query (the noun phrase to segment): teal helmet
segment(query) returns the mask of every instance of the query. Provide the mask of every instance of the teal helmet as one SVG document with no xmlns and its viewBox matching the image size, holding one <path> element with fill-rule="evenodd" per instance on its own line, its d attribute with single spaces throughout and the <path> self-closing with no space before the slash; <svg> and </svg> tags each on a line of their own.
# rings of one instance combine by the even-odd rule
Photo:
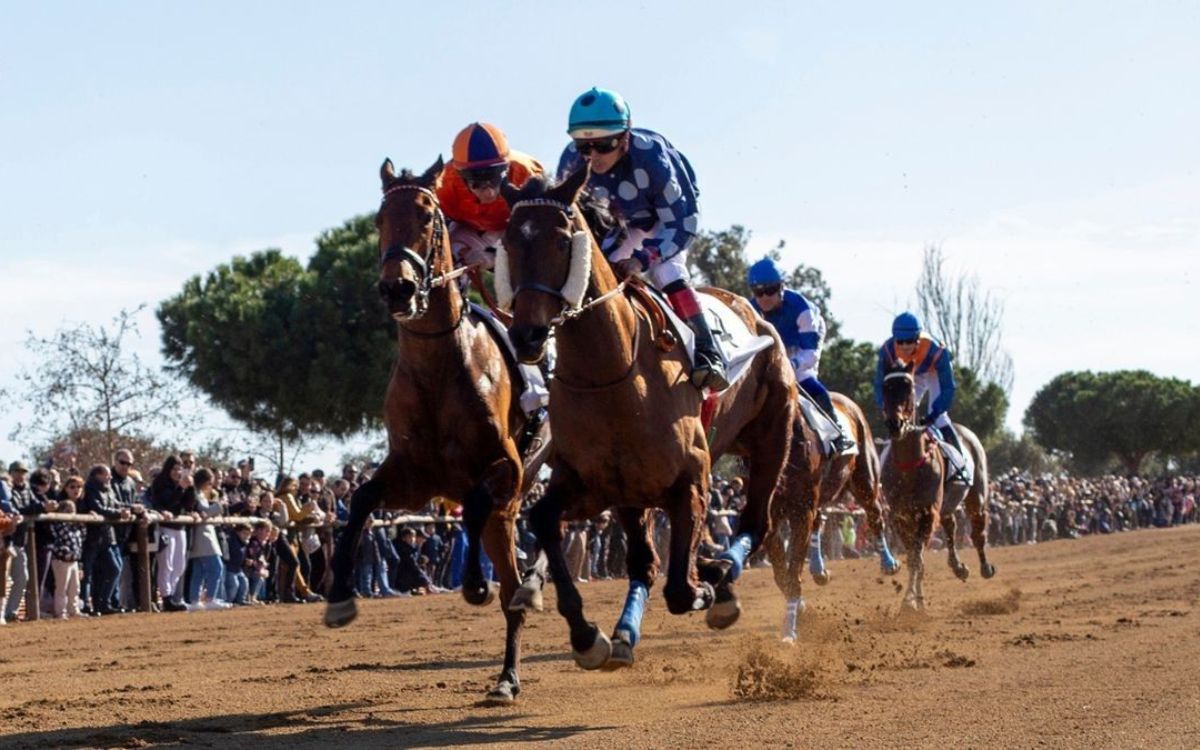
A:
<svg viewBox="0 0 1200 750">
<path fill-rule="evenodd" d="M 892 326 L 892 334 L 894 339 L 901 340 L 912 340 L 918 338 L 922 330 L 922 326 L 918 317 L 914 314 L 910 312 L 903 312 L 894 319 Z"/>
<path fill-rule="evenodd" d="M 747 277 L 748 284 L 753 287 L 783 282 L 783 275 L 776 262 L 771 257 L 765 257 L 752 265 L 749 269 Z"/>
<path fill-rule="evenodd" d="M 569 113 L 568 133 L 572 138 L 583 139 L 600 138 L 617 134 L 629 129 L 631 121 L 629 108 L 622 96 L 614 91 L 593 87 L 575 100 Z"/>
</svg>

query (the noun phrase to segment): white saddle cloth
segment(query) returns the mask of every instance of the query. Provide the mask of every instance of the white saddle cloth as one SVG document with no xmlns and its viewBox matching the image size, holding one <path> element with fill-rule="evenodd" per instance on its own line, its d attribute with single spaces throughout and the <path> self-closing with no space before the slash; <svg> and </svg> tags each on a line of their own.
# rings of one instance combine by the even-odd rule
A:
<svg viewBox="0 0 1200 750">
<path fill-rule="evenodd" d="M 814 429 L 821 441 L 822 453 L 828 457 L 834 454 L 833 443 L 839 435 L 838 429 L 817 405 L 803 388 L 799 388 L 799 403 L 801 410 L 810 426 Z M 834 418 L 836 418 L 841 429 L 841 433 L 852 439 L 853 433 L 843 415 L 835 410 Z M 859 451 L 856 443 L 853 447 L 840 454 L 845 456 L 858 455 Z"/>
<path fill-rule="evenodd" d="M 772 337 L 757 334 L 749 328 L 735 311 L 716 297 L 700 292 L 695 293 L 725 364 L 727 381 L 732 385 L 744 375 L 756 354 L 772 345 L 775 341 Z M 693 368 L 695 363 L 695 335 L 685 321 L 677 315 L 669 303 L 660 292 L 652 287 L 647 287 L 655 297 L 687 353 Z"/>
</svg>

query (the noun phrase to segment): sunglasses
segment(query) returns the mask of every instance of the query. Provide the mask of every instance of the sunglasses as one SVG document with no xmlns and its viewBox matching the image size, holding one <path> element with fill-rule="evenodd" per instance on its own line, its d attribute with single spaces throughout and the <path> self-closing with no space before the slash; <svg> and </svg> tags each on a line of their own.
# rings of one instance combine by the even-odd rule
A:
<svg viewBox="0 0 1200 750">
<path fill-rule="evenodd" d="M 131 466 L 133 462 L 132 461 L 124 460 L 119 460 L 118 459 L 117 464 L 123 466 Z"/>
<path fill-rule="evenodd" d="M 758 286 L 752 287 L 752 292 L 755 297 L 765 297 L 777 295 L 781 290 L 781 285 L 777 284 L 772 285 Z"/>
<path fill-rule="evenodd" d="M 468 172 L 460 173 L 465 183 L 473 189 L 498 188 L 507 176 L 507 169 L 499 171 L 478 172 L 474 173 Z"/>
<path fill-rule="evenodd" d="M 587 155 L 593 153 L 604 155 L 611 153 L 619 148 L 621 139 L 619 135 L 617 137 L 594 140 L 578 140 L 574 141 L 575 149 L 582 155 Z"/>
<path fill-rule="evenodd" d="M 918 340 L 914 338 L 915 339 L 898 339 L 895 343 L 900 346 L 915 345 Z"/>
</svg>

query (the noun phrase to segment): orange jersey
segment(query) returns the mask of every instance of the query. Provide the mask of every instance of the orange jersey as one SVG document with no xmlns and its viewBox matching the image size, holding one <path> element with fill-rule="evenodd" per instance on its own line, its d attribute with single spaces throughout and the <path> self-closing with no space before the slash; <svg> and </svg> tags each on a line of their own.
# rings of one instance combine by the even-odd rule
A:
<svg viewBox="0 0 1200 750">
<path fill-rule="evenodd" d="M 470 190 L 456 168 L 448 163 L 444 168 L 436 193 L 443 212 L 451 221 L 466 225 L 480 232 L 493 231 L 502 231 L 506 228 L 510 212 L 509 206 L 502 197 L 488 204 L 481 203 Z M 508 180 L 517 187 L 523 186 L 532 175 L 545 173 L 542 165 L 532 157 L 516 151 L 510 151 L 509 157 Z"/>
</svg>

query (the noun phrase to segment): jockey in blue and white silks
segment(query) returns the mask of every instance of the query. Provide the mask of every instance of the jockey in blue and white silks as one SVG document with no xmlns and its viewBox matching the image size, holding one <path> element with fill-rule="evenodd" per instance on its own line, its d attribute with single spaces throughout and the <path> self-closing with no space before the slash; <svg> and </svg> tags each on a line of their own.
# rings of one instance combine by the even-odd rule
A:
<svg viewBox="0 0 1200 750">
<path fill-rule="evenodd" d="M 694 385 L 718 391 L 728 388 L 724 364 L 692 288 L 686 262 L 686 250 L 698 232 L 699 214 L 697 178 L 688 160 L 664 136 L 644 128 L 632 128 L 628 105 L 618 93 L 594 87 L 578 97 L 570 110 L 568 132 L 572 139 L 561 156 L 557 174 L 560 179 L 584 166 L 585 162 L 592 167 L 588 184 L 593 198 L 606 205 L 617 221 L 617 228 L 601 241 L 601 248 L 620 276 L 643 273 L 664 293 L 675 310 L 688 324 L 696 335 L 696 361 L 692 376 Z"/>
<path fill-rule="evenodd" d="M 891 337 L 879 349 L 874 388 L 878 408 L 883 409 L 883 379 L 887 369 L 896 364 L 914 364 L 914 401 L 919 405 L 926 394 L 930 397 L 927 412 L 921 424 L 937 427 L 943 439 L 963 455 L 964 449 L 948 413 L 953 404 L 956 388 L 950 350 L 923 330 L 919 318 L 911 312 L 904 312 L 894 319 Z"/>
<path fill-rule="evenodd" d="M 797 382 L 825 413 L 840 433 L 833 447 L 839 454 L 854 447 L 854 442 L 845 435 L 837 419 L 829 392 L 819 379 L 818 370 L 826 328 L 820 309 L 802 294 L 785 286 L 783 274 L 773 259 L 765 257 L 750 267 L 747 279 L 752 293 L 751 304 L 779 333 L 790 361 L 795 370 Z"/>
</svg>

